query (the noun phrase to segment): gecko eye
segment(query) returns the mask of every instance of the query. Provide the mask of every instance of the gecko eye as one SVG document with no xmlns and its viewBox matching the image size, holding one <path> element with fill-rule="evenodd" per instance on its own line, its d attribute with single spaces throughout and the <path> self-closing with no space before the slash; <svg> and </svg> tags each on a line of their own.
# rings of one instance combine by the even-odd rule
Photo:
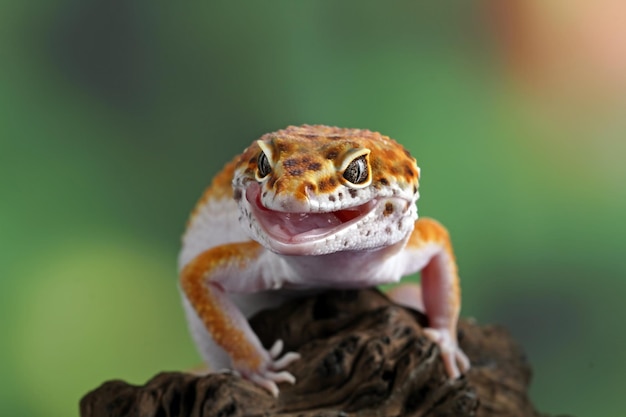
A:
<svg viewBox="0 0 626 417">
<path fill-rule="evenodd" d="M 357 185 L 362 184 L 368 180 L 369 173 L 367 160 L 365 155 L 360 156 L 351 161 L 344 171 L 343 176 L 346 180 L 353 184 Z"/>
<path fill-rule="evenodd" d="M 271 167 L 268 159 L 265 153 L 261 152 L 259 156 L 257 161 L 258 169 L 258 176 L 259 178 L 263 178 L 270 174 L 271 171 Z"/>
</svg>

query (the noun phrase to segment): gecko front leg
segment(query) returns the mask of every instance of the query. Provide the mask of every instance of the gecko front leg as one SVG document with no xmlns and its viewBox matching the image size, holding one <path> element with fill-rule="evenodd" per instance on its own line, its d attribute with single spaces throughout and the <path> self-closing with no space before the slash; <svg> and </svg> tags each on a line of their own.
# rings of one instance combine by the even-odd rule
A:
<svg viewBox="0 0 626 417">
<path fill-rule="evenodd" d="M 409 286 L 395 291 L 391 291 L 389 295 L 400 304 L 407 305 L 423 309 L 428 318 L 429 327 L 425 329 L 425 334 L 439 346 L 446 371 L 451 378 L 457 378 L 470 367 L 469 360 L 459 347 L 457 340 L 457 323 L 460 310 L 460 289 L 456 263 L 449 237 L 447 230 L 439 223 L 432 219 L 424 218 L 416 221 L 414 229 L 404 250 L 405 273 L 410 274 L 421 270 L 421 299 L 410 302 L 407 297 L 420 297 L 420 291 L 416 291 Z"/>
<path fill-rule="evenodd" d="M 185 297 L 191 305 L 213 339 L 231 358 L 233 369 L 246 378 L 264 387 L 274 395 L 278 395 L 277 383 L 284 382 L 295 383 L 295 377 L 283 369 L 300 357 L 297 353 L 289 352 L 280 357 L 283 345 L 281 341 L 276 341 L 269 351 L 265 349 L 241 312 L 228 296 L 229 282 L 238 284 L 234 289 L 240 292 L 255 292 L 268 289 L 269 282 L 263 279 L 261 256 L 264 250 L 258 243 L 251 241 L 221 245 L 205 251 L 198 255 L 183 268 L 180 275 L 180 285 Z"/>
</svg>

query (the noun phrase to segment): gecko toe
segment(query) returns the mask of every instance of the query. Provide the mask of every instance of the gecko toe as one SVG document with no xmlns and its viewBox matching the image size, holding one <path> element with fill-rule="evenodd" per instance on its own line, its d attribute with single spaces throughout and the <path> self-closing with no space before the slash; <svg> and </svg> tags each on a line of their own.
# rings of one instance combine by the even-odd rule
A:
<svg viewBox="0 0 626 417">
<path fill-rule="evenodd" d="M 279 372 L 267 372 L 265 376 L 267 378 L 272 380 L 273 382 L 278 383 L 286 382 L 287 383 L 293 384 L 296 382 L 296 378 L 290 373 L 286 371 L 283 371 Z"/>
<path fill-rule="evenodd" d="M 275 359 L 279 356 L 283 349 L 284 345 L 283 340 L 279 339 L 274 342 L 274 343 L 268 352 L 271 358 Z"/>
<path fill-rule="evenodd" d="M 249 380 L 260 386 L 265 389 L 276 398 L 279 394 L 279 389 L 277 384 L 282 383 L 288 383 L 293 385 L 296 381 L 296 378 L 290 373 L 286 371 L 276 372 L 266 371 L 262 373 L 253 373 L 248 376 Z"/>
<path fill-rule="evenodd" d="M 456 339 L 448 329 L 425 328 L 424 331 L 426 336 L 438 345 L 440 352 L 446 371 L 446 372 L 451 379 L 455 379 L 461 376 L 461 374 L 468 370 L 470 366 L 469 360 L 467 357 L 458 346 Z"/>
<path fill-rule="evenodd" d="M 279 394 L 279 390 L 276 383 L 270 379 L 268 379 L 264 376 L 257 374 L 253 374 L 249 376 L 250 380 L 256 384 L 267 390 L 273 397 L 277 398 Z"/>
<path fill-rule="evenodd" d="M 292 363 L 300 359 L 301 355 L 295 352 L 288 352 L 281 358 L 275 361 L 273 365 L 273 368 L 279 370 L 279 369 L 283 369 L 290 365 Z"/>
<path fill-rule="evenodd" d="M 466 354 L 461 350 L 457 348 L 456 355 L 456 360 L 459 364 L 462 373 L 463 372 L 464 373 L 470 369 L 471 365 L 470 366 L 470 361 Z"/>
<path fill-rule="evenodd" d="M 268 352 L 269 355 L 272 360 L 268 368 L 275 371 L 279 371 L 285 368 L 295 361 L 300 359 L 300 355 L 295 352 L 290 352 L 284 353 L 282 357 L 280 356 L 284 347 L 283 341 L 279 339 L 280 340 L 276 340 Z"/>
</svg>

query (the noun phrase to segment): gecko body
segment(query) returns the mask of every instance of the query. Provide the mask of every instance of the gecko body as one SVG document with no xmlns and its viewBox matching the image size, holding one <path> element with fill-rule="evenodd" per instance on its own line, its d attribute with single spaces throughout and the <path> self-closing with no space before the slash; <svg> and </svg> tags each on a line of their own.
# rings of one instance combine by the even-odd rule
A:
<svg viewBox="0 0 626 417">
<path fill-rule="evenodd" d="M 460 291 L 456 265 L 447 231 L 432 219 L 417 219 L 417 203 L 420 172 L 415 160 L 401 145 L 386 136 L 366 130 L 303 125 L 288 128 L 264 135 L 228 164 L 214 179 L 194 209 L 185 232 L 179 260 L 180 284 L 185 310 L 192 334 L 202 356 L 212 369 L 231 368 L 277 395 L 277 383 L 296 380 L 284 369 L 300 356 L 293 352 L 282 354 L 282 344 L 279 340 L 267 351 L 248 325 L 246 318 L 263 308 L 273 307 L 302 291 L 326 288 L 362 288 L 399 281 L 401 277 L 421 270 L 421 299 L 409 304 L 422 307 L 429 320 L 427 335 L 439 345 L 447 372 L 453 379 L 469 368 L 469 362 L 457 345 L 456 328 L 460 307 Z M 398 293 L 398 301 L 406 302 L 406 294 Z"/>
</svg>

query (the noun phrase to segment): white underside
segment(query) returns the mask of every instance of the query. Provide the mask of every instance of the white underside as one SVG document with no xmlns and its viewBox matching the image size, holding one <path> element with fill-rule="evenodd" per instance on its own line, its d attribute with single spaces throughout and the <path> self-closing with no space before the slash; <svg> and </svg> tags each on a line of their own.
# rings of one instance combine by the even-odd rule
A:
<svg viewBox="0 0 626 417">
<path fill-rule="evenodd" d="M 397 281 L 403 276 L 421 269 L 437 250 L 435 246 L 423 249 L 417 253 L 404 250 L 404 241 L 381 250 L 345 252 L 318 256 L 281 256 L 269 251 L 265 252 L 259 260 L 259 268 L 272 284 L 263 286 L 267 288 L 284 288 L 284 290 L 264 291 L 246 294 L 244 290 L 255 284 L 238 281 L 235 271 L 227 281 L 219 283 L 229 293 L 229 297 L 247 318 L 263 309 L 275 307 L 297 295 L 306 295 L 300 290 L 307 289 L 342 288 L 364 288 Z M 183 246 L 179 258 L 179 269 L 201 253 L 213 247 L 229 243 L 251 240 L 240 225 L 237 203 L 229 198 L 216 201 L 212 200 L 200 208 L 183 238 Z M 184 308 L 193 338 L 204 361 L 214 370 L 230 367 L 230 359 L 226 354 L 213 340 L 186 297 L 182 294 Z"/>
<path fill-rule="evenodd" d="M 182 249 L 179 255 L 178 266 L 179 270 L 199 254 L 211 248 L 228 243 L 247 241 L 249 237 L 239 225 L 239 210 L 235 200 L 230 199 L 211 200 L 201 207 L 189 226 L 183 238 L 182 245 Z"/>
</svg>

